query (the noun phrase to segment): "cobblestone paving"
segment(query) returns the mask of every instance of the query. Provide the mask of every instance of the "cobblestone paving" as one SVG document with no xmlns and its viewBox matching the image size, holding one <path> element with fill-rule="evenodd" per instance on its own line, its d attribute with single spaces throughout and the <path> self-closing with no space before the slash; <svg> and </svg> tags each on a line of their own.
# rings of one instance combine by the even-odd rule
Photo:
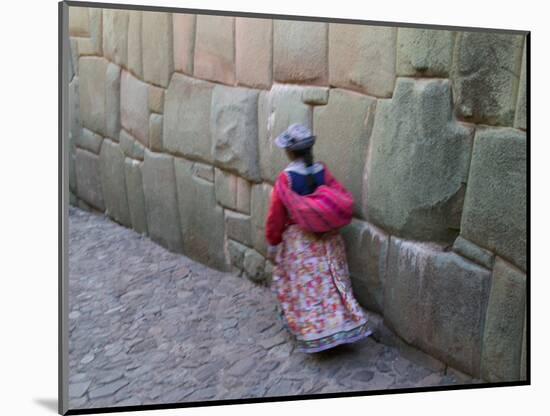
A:
<svg viewBox="0 0 550 416">
<path fill-rule="evenodd" d="M 376 342 L 373 338 L 312 355 L 299 353 L 277 317 L 275 299 L 268 287 L 256 285 L 241 277 L 212 270 L 183 256 L 169 252 L 147 238 L 114 223 L 102 215 L 93 214 L 71 207 L 69 213 L 69 390 L 70 409 L 129 405 L 152 404 L 370 390 L 454 384 L 458 381 L 453 375 L 431 370 L 402 356 L 399 349 Z"/>
</svg>

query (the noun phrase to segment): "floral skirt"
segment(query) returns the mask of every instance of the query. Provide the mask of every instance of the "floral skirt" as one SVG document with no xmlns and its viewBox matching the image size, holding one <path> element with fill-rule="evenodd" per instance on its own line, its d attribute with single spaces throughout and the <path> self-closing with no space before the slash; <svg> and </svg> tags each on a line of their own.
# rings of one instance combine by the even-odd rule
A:
<svg viewBox="0 0 550 416">
<path fill-rule="evenodd" d="M 295 337 L 300 351 L 311 353 L 328 349 L 341 344 L 354 342 L 372 334 L 367 326 L 367 315 L 354 298 L 351 287 L 343 239 L 337 231 L 318 236 L 301 230 L 297 225 L 291 225 L 285 231 L 276 257 L 271 288 L 277 297 L 281 308 L 281 317 L 285 326 Z"/>
</svg>

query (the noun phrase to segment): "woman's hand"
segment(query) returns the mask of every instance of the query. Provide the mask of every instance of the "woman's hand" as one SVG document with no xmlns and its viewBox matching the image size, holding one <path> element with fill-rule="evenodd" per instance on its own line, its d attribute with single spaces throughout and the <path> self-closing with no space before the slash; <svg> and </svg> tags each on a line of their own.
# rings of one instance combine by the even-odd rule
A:
<svg viewBox="0 0 550 416">
<path fill-rule="evenodd" d="M 273 263 L 275 263 L 276 255 L 277 254 L 278 246 L 276 246 L 268 245 L 267 250 L 267 259 Z"/>
</svg>

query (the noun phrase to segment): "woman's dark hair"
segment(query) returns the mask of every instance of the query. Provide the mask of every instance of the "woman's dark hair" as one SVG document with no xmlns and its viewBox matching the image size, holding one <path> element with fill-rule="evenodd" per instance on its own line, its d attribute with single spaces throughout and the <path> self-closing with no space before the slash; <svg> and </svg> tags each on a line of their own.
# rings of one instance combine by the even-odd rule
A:
<svg viewBox="0 0 550 416">
<path fill-rule="evenodd" d="M 308 168 L 313 165 L 313 161 L 312 146 L 304 149 L 296 150 L 291 151 L 291 152 L 295 158 L 303 158 L 305 164 Z M 314 192 L 317 187 L 317 185 L 314 177 L 311 173 L 306 176 L 306 182 L 311 192 Z"/>
</svg>

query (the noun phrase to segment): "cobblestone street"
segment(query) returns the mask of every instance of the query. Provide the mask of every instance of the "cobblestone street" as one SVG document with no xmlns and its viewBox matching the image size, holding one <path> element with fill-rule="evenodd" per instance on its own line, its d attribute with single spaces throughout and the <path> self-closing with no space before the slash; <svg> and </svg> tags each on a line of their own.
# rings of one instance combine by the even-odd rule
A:
<svg viewBox="0 0 550 416">
<path fill-rule="evenodd" d="M 400 348 L 383 344 L 377 335 L 356 343 L 313 355 L 298 352 L 277 317 L 276 301 L 268 287 L 254 284 L 243 277 L 212 270 L 181 255 L 170 252 L 150 240 L 99 215 L 69 207 L 69 388 L 71 409 L 129 405 L 151 404 L 357 391 L 454 384 L 459 382 L 458 376 L 442 367 L 437 370 L 402 354 Z"/>
</svg>

